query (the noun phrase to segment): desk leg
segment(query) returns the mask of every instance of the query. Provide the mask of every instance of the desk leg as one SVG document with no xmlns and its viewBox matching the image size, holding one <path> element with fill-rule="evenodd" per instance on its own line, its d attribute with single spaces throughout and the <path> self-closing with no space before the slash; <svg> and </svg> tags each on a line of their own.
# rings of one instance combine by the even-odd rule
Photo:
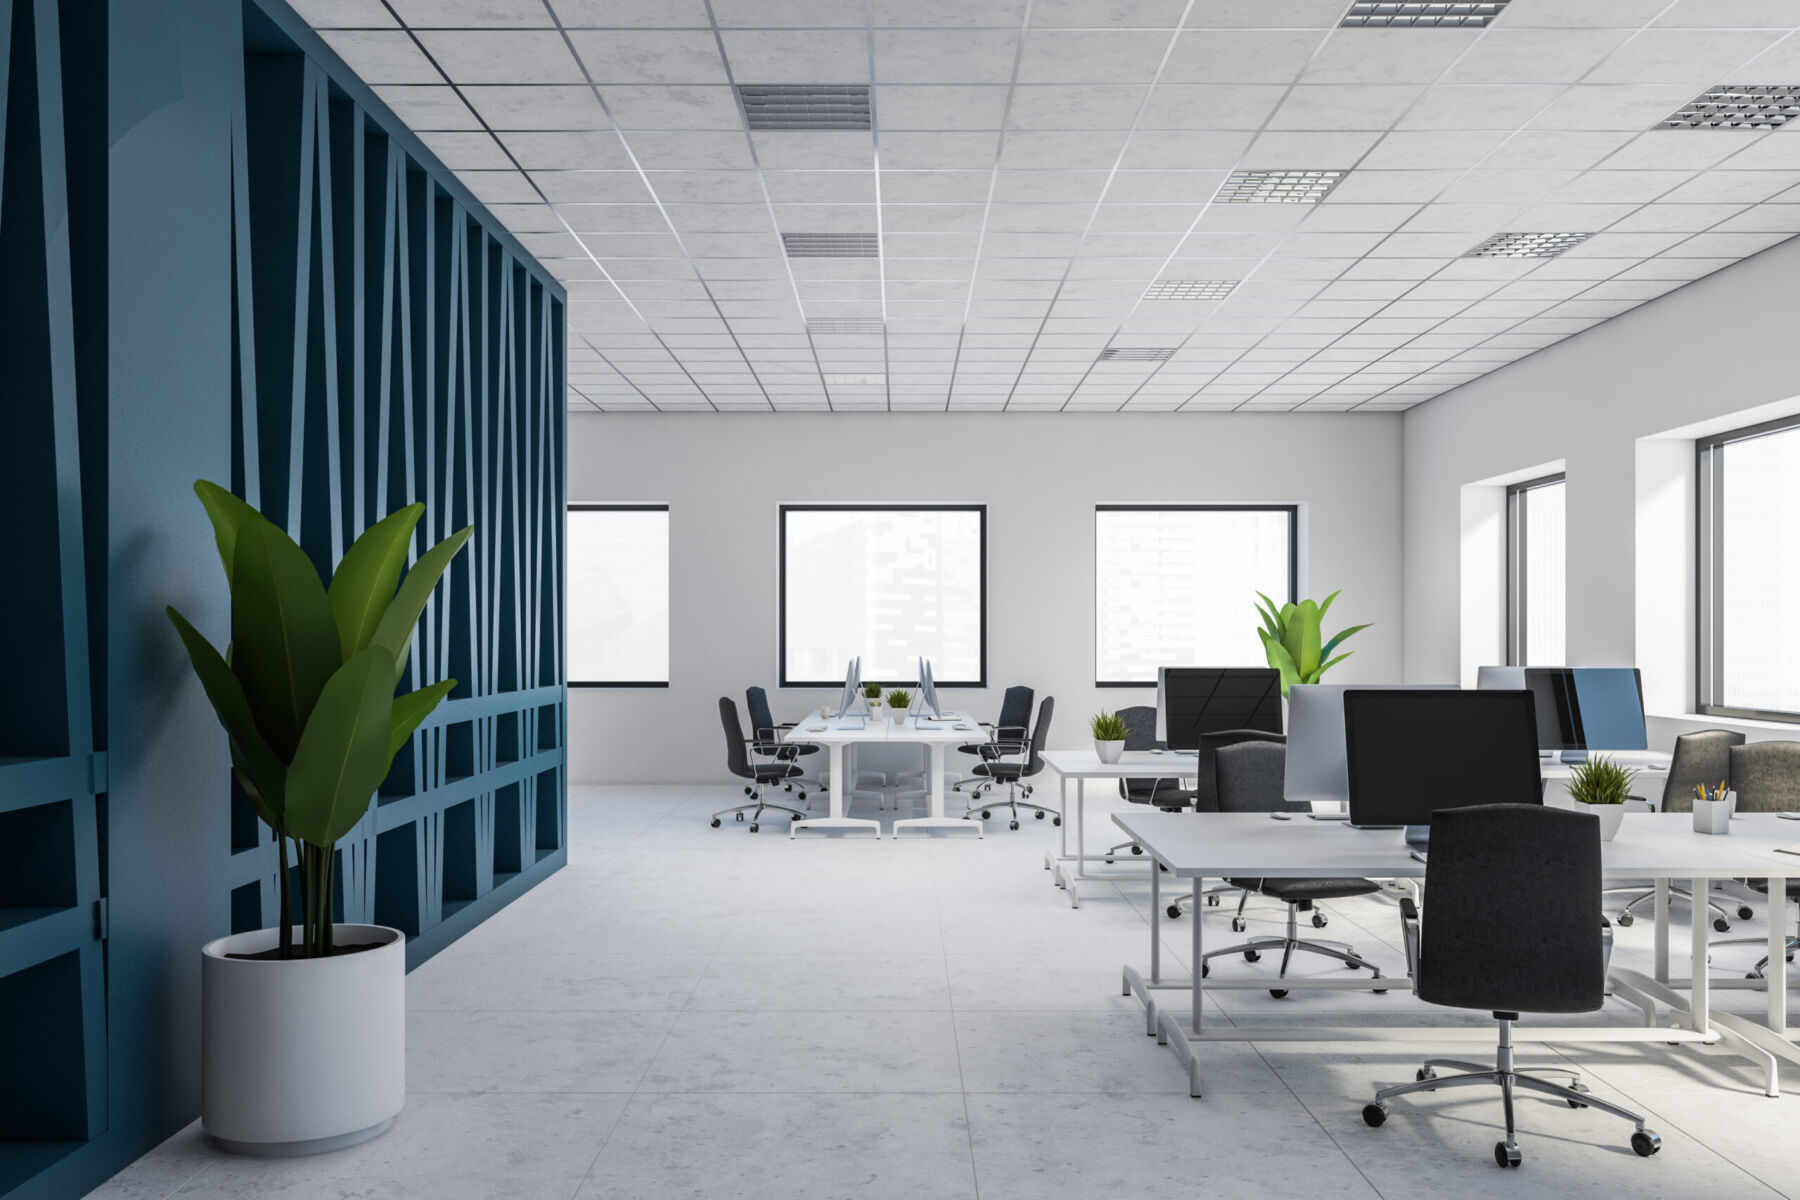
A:
<svg viewBox="0 0 1800 1200">
<path fill-rule="evenodd" d="M 844 743 L 835 741 L 828 744 L 829 763 L 831 779 L 829 793 L 829 817 L 799 820 L 790 823 L 790 839 L 800 828 L 837 828 L 841 829 L 868 828 L 879 838 L 883 832 L 878 820 L 846 818 L 846 756 Z"/>
<path fill-rule="evenodd" d="M 893 835 L 898 838 L 902 828 L 924 828 L 965 829 L 973 826 L 979 838 L 984 836 L 984 827 L 980 821 L 972 818 L 950 818 L 945 815 L 945 764 L 947 749 L 942 743 L 927 743 L 928 765 L 929 816 L 923 818 L 897 819 L 892 824 Z"/>
<path fill-rule="evenodd" d="M 1706 899 L 1710 885 L 1710 880 L 1698 879 L 1690 881 L 1692 910 L 1690 949 L 1690 1015 L 1693 1030 L 1704 1033 L 1710 1030 L 1710 986 L 1708 957 L 1710 924 L 1707 918 Z"/>
<path fill-rule="evenodd" d="M 1669 970 L 1670 901 L 1669 882 L 1665 877 L 1654 880 L 1654 977 L 1659 983 L 1668 984 L 1670 978 Z M 1703 924 L 1696 912 L 1695 924 Z"/>
<path fill-rule="evenodd" d="M 1786 893 L 1786 879 L 1771 878 L 1767 881 L 1769 888 L 1768 956 L 1767 1025 L 1777 1034 L 1785 1038 L 1787 1033 L 1786 1014 L 1787 1002 L 1786 935 L 1786 907 L 1782 900 Z"/>
<path fill-rule="evenodd" d="M 1160 897 L 1159 872 L 1152 872 L 1151 886 L 1150 935 L 1151 939 L 1150 958 L 1150 986 L 1157 986 L 1162 984 L 1160 930 L 1162 907 Z M 1146 1013 L 1146 1035 L 1156 1036 L 1158 1027 L 1155 1004 L 1151 1003 L 1148 989 L 1144 994 Z"/>
<path fill-rule="evenodd" d="M 1190 973 L 1191 981 L 1191 1031 L 1198 1036 L 1203 1030 L 1203 932 L 1202 906 L 1196 902 L 1192 912 Z M 1203 880 L 1196 878 L 1192 881 L 1195 897 L 1199 896 L 1203 889 Z M 1153 861 L 1151 865 L 1153 876 L 1161 874 L 1157 863 Z"/>
<path fill-rule="evenodd" d="M 1059 776 L 1059 812 L 1064 818 L 1060 826 L 1060 845 L 1061 857 L 1066 859 L 1068 855 L 1068 824 L 1067 781 L 1066 776 Z"/>
<path fill-rule="evenodd" d="M 1076 878 L 1087 878 L 1085 847 L 1085 788 L 1086 778 L 1078 778 L 1076 829 L 1077 847 Z"/>
</svg>

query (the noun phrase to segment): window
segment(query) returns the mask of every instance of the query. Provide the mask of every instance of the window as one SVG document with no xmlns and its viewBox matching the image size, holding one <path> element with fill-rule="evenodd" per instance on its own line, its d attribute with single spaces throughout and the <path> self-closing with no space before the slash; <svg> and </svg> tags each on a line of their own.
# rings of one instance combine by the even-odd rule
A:
<svg viewBox="0 0 1800 1200">
<path fill-rule="evenodd" d="M 571 687 L 667 687 L 669 676 L 670 589 L 669 584 L 669 512 L 666 505 L 572 504 L 569 509 L 567 554 L 569 678 Z"/>
<path fill-rule="evenodd" d="M 935 682 L 944 686 L 985 686 L 986 642 L 985 505 L 785 505 L 780 509 L 780 684 L 785 687 L 823 687 L 842 682 L 849 659 L 861 655 L 865 682 L 909 684 L 915 681 L 918 656 L 930 658 Z"/>
<path fill-rule="evenodd" d="M 1701 440 L 1698 450 L 1699 520 L 1698 671 L 1700 711 L 1707 714 L 1800 721 L 1800 628 L 1791 617 L 1800 602 L 1800 427 L 1800 418 L 1790 418 Z"/>
<path fill-rule="evenodd" d="M 1154 686 L 1159 666 L 1261 666 L 1267 661 L 1257 631 L 1256 593 L 1261 591 L 1279 604 L 1295 600 L 1297 584 L 1296 508 L 1292 506 L 1121 506 L 1096 508 L 1096 686 Z"/>
<path fill-rule="evenodd" d="M 1512 485 L 1507 490 L 1507 662 L 1513 665 L 1563 665 L 1565 658 L 1565 475 L 1559 474 Z"/>
</svg>

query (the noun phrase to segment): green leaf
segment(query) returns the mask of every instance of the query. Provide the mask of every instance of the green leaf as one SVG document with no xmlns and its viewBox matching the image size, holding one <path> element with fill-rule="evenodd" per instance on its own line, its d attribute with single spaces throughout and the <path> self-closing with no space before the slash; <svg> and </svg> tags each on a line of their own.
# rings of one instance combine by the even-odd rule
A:
<svg viewBox="0 0 1800 1200">
<path fill-rule="evenodd" d="M 232 595 L 233 643 L 232 671 L 241 682 L 260 731 L 279 758 L 291 763 L 303 729 L 326 682 L 341 663 L 338 636 L 326 594 L 311 560 L 287 535 L 260 516 L 241 525 L 235 538 Z"/>
<path fill-rule="evenodd" d="M 197 480 L 193 486 L 213 526 L 217 547 L 228 584 L 232 582 L 236 539 L 240 528 L 248 521 L 263 521 L 262 515 L 241 499 L 226 489 L 205 480 Z"/>
<path fill-rule="evenodd" d="M 352 657 L 326 682 L 302 734 L 287 776 L 287 823 L 289 834 L 317 847 L 328 848 L 351 830 L 366 812 L 373 793 L 387 773 L 392 725 L 394 667 L 392 657 L 383 647 L 371 646 Z"/>
<path fill-rule="evenodd" d="M 1319 661 L 1320 645 L 1320 629 L 1317 605 L 1309 598 L 1299 604 L 1282 640 L 1301 677 L 1301 682 L 1308 682 Z"/>
<path fill-rule="evenodd" d="M 363 532 L 340 560 L 331 579 L 328 597 L 338 632 L 341 658 L 345 661 L 369 644 L 381 617 L 394 597 L 414 530 L 425 506 L 416 502 L 394 512 Z"/>
<path fill-rule="evenodd" d="M 1266 607 L 1260 602 L 1256 607 L 1259 615 L 1267 632 L 1278 639 L 1281 635 L 1281 631 L 1272 602 L 1268 602 Z M 1262 597 L 1263 601 L 1267 601 L 1267 597 Z M 1261 597 L 1261 593 L 1256 593 Z"/>
<path fill-rule="evenodd" d="M 1259 630 L 1258 632 L 1263 641 L 1268 665 L 1280 673 L 1282 684 L 1282 695 L 1287 697 L 1290 686 L 1295 683 L 1304 682 L 1300 677 L 1290 655 L 1280 641 L 1269 636 L 1266 632 Z"/>
<path fill-rule="evenodd" d="M 1347 652 L 1325 662 L 1317 668 L 1310 682 L 1318 682 L 1325 672 L 1338 663 L 1351 656 L 1355 652 Z"/>
<path fill-rule="evenodd" d="M 422 722 L 457 684 L 456 679 L 449 679 L 396 697 L 393 702 L 388 762 L 390 769 L 393 760 Z"/>
<path fill-rule="evenodd" d="M 1334 636 L 1321 648 L 1321 656 L 1328 656 L 1337 645 L 1359 631 L 1370 627 L 1372 622 L 1347 628 Z"/>
<path fill-rule="evenodd" d="M 420 557 L 407 573 L 396 595 L 380 618 L 369 644 L 387 650 L 395 664 L 395 683 L 404 669 L 414 631 L 421 614 L 440 577 L 453 557 L 472 534 L 472 526 L 466 526 L 433 547 Z"/>
<path fill-rule="evenodd" d="M 1330 594 L 1318 607 L 1318 613 L 1321 623 L 1333 602 L 1341 592 L 1342 588 Z"/>
<path fill-rule="evenodd" d="M 164 610 L 185 646 L 195 672 L 230 739 L 233 760 L 241 782 L 260 819 L 277 830 L 282 826 L 286 768 L 259 732 L 242 685 L 211 644 L 171 605 Z"/>
</svg>

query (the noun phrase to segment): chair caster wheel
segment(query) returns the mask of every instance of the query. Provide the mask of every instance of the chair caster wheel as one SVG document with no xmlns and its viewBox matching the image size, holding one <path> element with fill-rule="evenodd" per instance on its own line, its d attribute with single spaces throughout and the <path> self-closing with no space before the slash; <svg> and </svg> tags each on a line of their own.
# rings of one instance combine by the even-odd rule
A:
<svg viewBox="0 0 1800 1200">
<path fill-rule="evenodd" d="M 1354 971 L 1361 969 L 1361 964 L 1350 962 L 1345 962 L 1344 965 L 1345 969 Z M 1353 947 L 1351 952 L 1354 952 Z"/>
<path fill-rule="evenodd" d="M 1260 961 L 1261 956 L 1259 951 L 1253 950 L 1247 950 L 1243 952 L 1243 957 L 1246 962 L 1254 963 Z"/>
<path fill-rule="evenodd" d="M 749 827 L 749 833 L 755 833 L 759 831 L 759 824 L 752 822 Z"/>
<path fill-rule="evenodd" d="M 1328 918 L 1322 913 L 1314 913 L 1311 919 L 1312 926 L 1316 929 L 1324 929 L 1328 924 Z"/>
<path fill-rule="evenodd" d="M 1659 1135 L 1645 1130 L 1640 1130 L 1633 1133 L 1630 1142 L 1632 1148 L 1640 1157 L 1648 1157 L 1657 1153 L 1661 1146 L 1661 1140 Z"/>
<path fill-rule="evenodd" d="M 1131 853 L 1135 856 L 1140 856 L 1143 852 L 1141 846 L 1134 844 L 1131 848 Z"/>
<path fill-rule="evenodd" d="M 745 820 L 744 814 L 740 813 L 735 814 L 735 820 L 741 823 Z"/>
<path fill-rule="evenodd" d="M 1749 980 L 1757 980 L 1763 978 L 1756 970 L 1746 973 L 1745 978 Z"/>
<path fill-rule="evenodd" d="M 1219 898 L 1215 895 L 1211 895 L 1206 898 L 1206 906 L 1215 908 L 1219 906 Z"/>
<path fill-rule="evenodd" d="M 1009 822 L 1009 830 L 1016 831 L 1020 828 L 1020 824 L 1016 819 Z"/>
<path fill-rule="evenodd" d="M 991 819 L 991 810 L 983 810 L 981 814 L 982 819 Z"/>
<path fill-rule="evenodd" d="M 1037 811 L 1034 815 L 1035 815 L 1035 819 L 1040 820 L 1044 819 L 1045 814 L 1041 811 Z"/>
<path fill-rule="evenodd" d="M 715 816 L 711 821 L 711 827 L 716 828 L 721 827 L 721 819 Z"/>
<path fill-rule="evenodd" d="M 1270 989 L 1269 993 L 1272 998 L 1278 999 L 1285 998 L 1288 994 L 1288 990 L 1284 989 Z"/>
<path fill-rule="evenodd" d="M 1741 905 L 1737 911 L 1737 915 L 1740 920 L 1750 920 L 1754 915 L 1754 911 L 1749 905 Z"/>
<path fill-rule="evenodd" d="M 1058 816 L 1053 819 L 1053 825 L 1060 827 L 1062 824 L 1062 818 Z"/>
<path fill-rule="evenodd" d="M 1429 1068 L 1422 1067 L 1415 1072 L 1415 1082 L 1424 1082 L 1436 1078 L 1435 1072 Z"/>
<path fill-rule="evenodd" d="M 1515 1149 L 1509 1149 L 1504 1142 L 1495 1144 L 1494 1156 L 1497 1164 L 1503 1168 L 1511 1167 L 1515 1168 L 1519 1166 L 1522 1157 L 1519 1151 Z"/>
<path fill-rule="evenodd" d="M 1246 921 L 1240 917 L 1234 917 L 1231 922 L 1231 928 L 1234 933 L 1242 933 L 1246 931 L 1247 927 Z"/>
<path fill-rule="evenodd" d="M 1377 1128 L 1382 1126 L 1387 1118 L 1387 1114 L 1384 1108 L 1377 1104 L 1372 1103 L 1364 1106 L 1362 1113 L 1363 1120 L 1368 1127 Z"/>
<path fill-rule="evenodd" d="M 1728 932 L 1730 928 L 1729 922 L 1723 918 L 1715 918 L 1712 923 L 1714 930 L 1721 933 Z"/>
<path fill-rule="evenodd" d="M 747 786 L 743 788 L 744 794 L 748 796 L 753 794 L 753 789 Z"/>
<path fill-rule="evenodd" d="M 1170 904 L 1166 910 L 1167 917 L 1172 920 L 1180 918 L 1182 910 L 1178 904 Z"/>
<path fill-rule="evenodd" d="M 1106 865 L 1113 865 L 1115 861 L 1111 858 L 1105 858 L 1102 862 Z"/>
<path fill-rule="evenodd" d="M 1622 927 L 1629 927 L 1634 923 L 1635 917 L 1629 912 L 1622 912 L 1616 919 L 1616 923 Z"/>
</svg>

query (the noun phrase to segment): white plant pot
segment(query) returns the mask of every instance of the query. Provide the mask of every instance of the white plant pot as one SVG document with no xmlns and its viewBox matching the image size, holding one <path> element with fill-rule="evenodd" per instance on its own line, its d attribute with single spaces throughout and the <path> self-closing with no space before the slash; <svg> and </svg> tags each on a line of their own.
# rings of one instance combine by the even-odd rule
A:
<svg viewBox="0 0 1800 1200">
<path fill-rule="evenodd" d="M 1096 739 L 1094 742 L 1095 752 L 1102 763 L 1112 764 L 1118 762 L 1124 750 L 1125 740 L 1102 740 Z"/>
<path fill-rule="evenodd" d="M 245 960 L 226 956 L 265 951 L 278 945 L 278 930 L 266 929 L 214 940 L 203 947 L 203 1126 L 224 1148 L 233 1152 L 269 1155 L 302 1155 L 337 1149 L 372 1138 L 387 1129 L 403 1106 L 405 1094 L 405 936 L 398 930 L 377 925 L 337 924 L 334 936 L 336 945 L 381 942 L 377 948 L 323 959 Z"/>
<path fill-rule="evenodd" d="M 1600 838 L 1603 843 L 1613 841 L 1621 826 L 1625 812 L 1625 804 L 1586 804 L 1584 808 L 1598 817 L 1600 825 Z"/>
</svg>

